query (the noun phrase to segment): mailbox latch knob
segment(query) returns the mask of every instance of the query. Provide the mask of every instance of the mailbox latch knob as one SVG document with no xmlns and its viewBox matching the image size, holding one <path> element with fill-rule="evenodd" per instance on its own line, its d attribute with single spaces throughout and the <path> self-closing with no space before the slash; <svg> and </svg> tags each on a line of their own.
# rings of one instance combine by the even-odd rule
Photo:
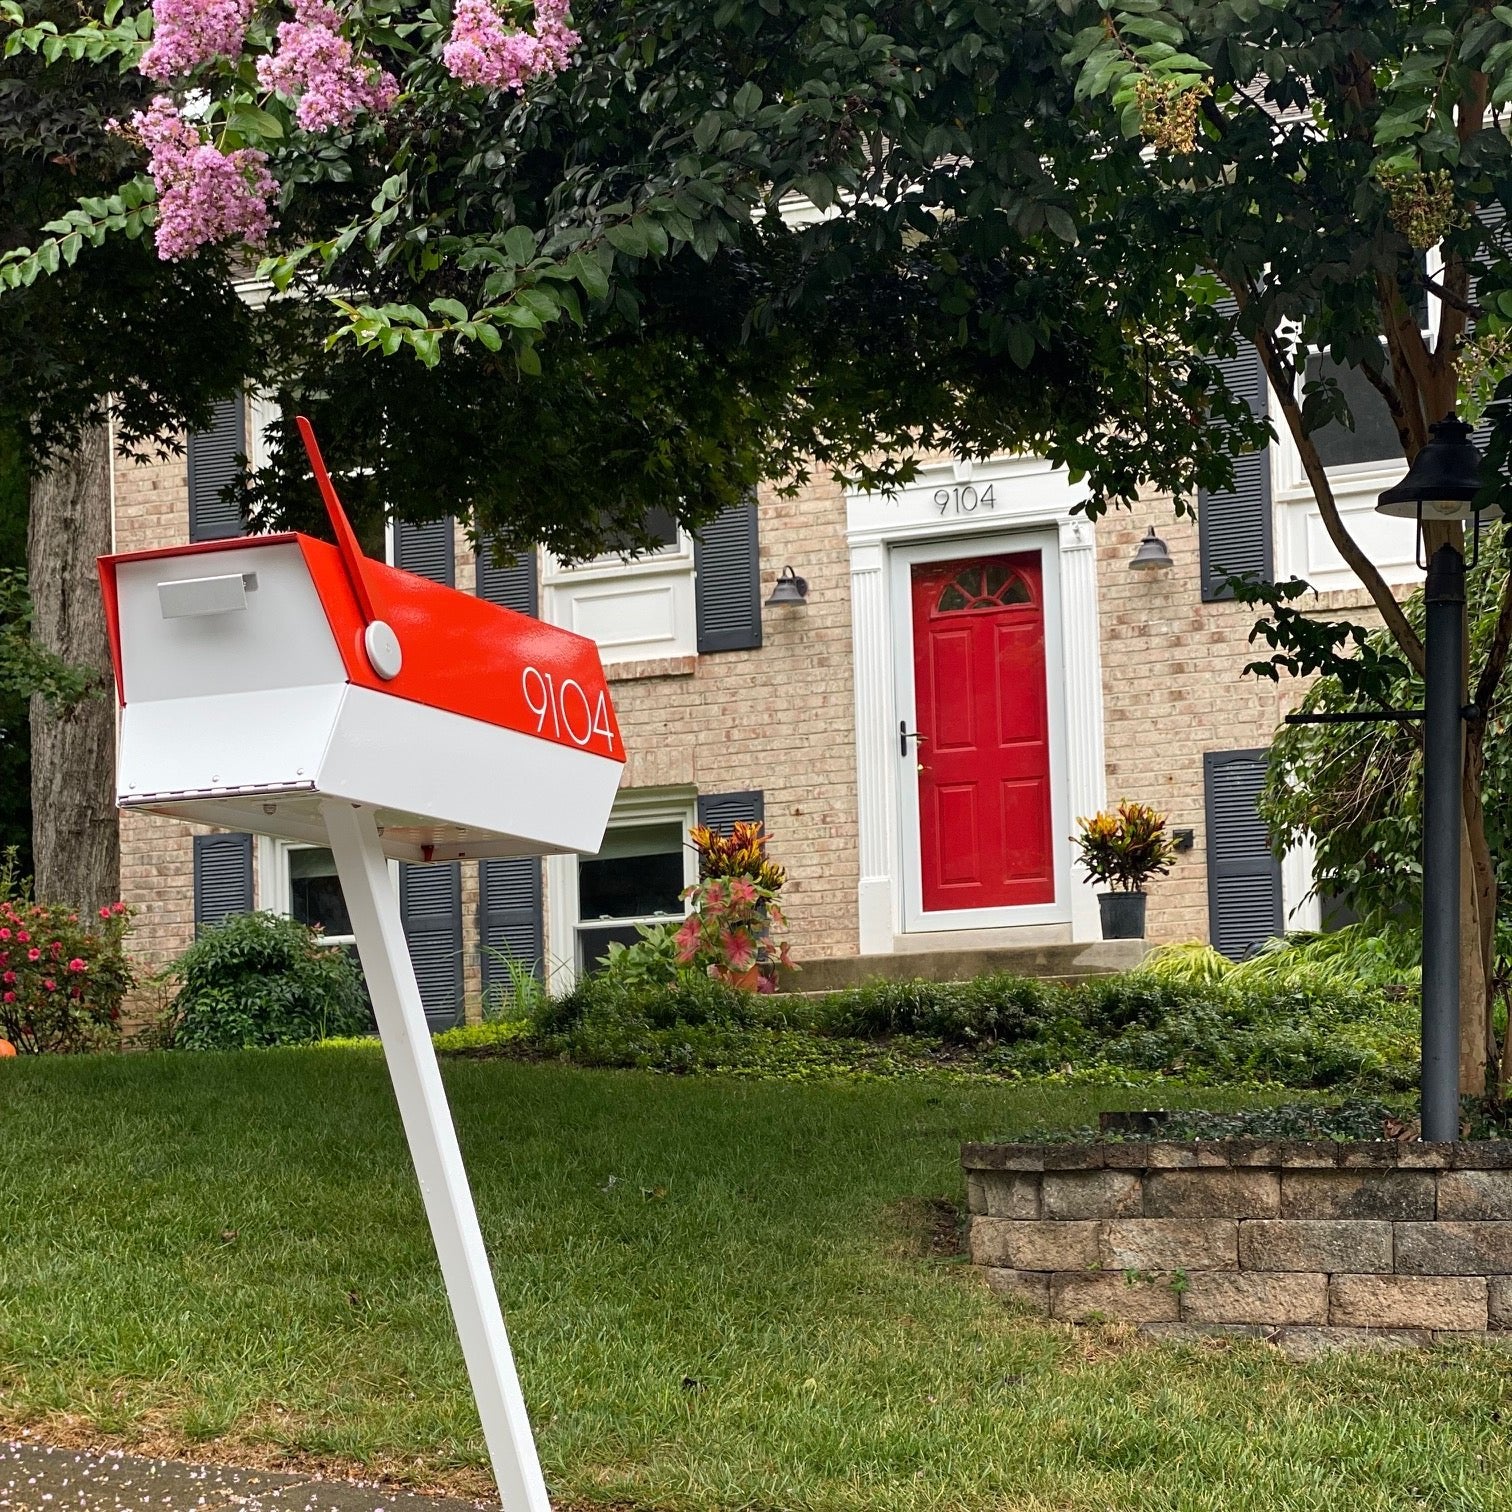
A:
<svg viewBox="0 0 1512 1512">
<path fill-rule="evenodd" d="M 365 627 L 363 640 L 366 654 L 370 664 L 379 677 L 385 680 L 391 680 L 399 674 L 402 666 L 402 650 L 397 635 L 387 623 L 381 620 L 374 620 Z"/>
</svg>

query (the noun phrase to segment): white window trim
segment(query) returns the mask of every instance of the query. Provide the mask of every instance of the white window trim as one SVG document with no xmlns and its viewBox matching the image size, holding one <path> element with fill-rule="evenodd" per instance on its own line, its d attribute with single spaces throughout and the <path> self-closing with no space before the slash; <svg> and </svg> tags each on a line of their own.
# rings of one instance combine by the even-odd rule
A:
<svg viewBox="0 0 1512 1512">
<path fill-rule="evenodd" d="M 290 857 L 294 851 L 322 848 L 329 848 L 263 835 L 255 836 L 257 880 L 256 893 L 258 909 L 292 918 L 292 890 L 290 870 Z M 319 939 L 321 946 L 356 946 L 356 935 L 322 934 Z M 399 878 L 397 862 L 389 861 L 390 879 L 397 891 Z"/>
<path fill-rule="evenodd" d="M 636 575 L 654 575 L 677 569 L 692 570 L 694 556 L 694 543 L 691 535 L 679 526 L 676 543 L 635 555 L 608 552 L 580 563 L 567 563 L 549 551 L 543 551 L 543 584 L 556 584 L 603 580 L 617 580 Z"/>
<path fill-rule="evenodd" d="M 1287 425 L 1278 422 L 1271 460 L 1274 574 L 1278 580 L 1298 576 L 1320 592 L 1362 589 L 1354 573 L 1341 559 L 1321 566 L 1309 550 L 1309 543 L 1325 533 L 1313 492 L 1304 472 L 1298 447 Z M 1416 524 L 1378 516 L 1374 510 L 1380 493 L 1402 479 L 1406 464 L 1399 458 L 1328 468 L 1327 473 L 1341 517 L 1390 585 L 1417 584 L 1422 574 L 1416 563 Z M 1430 291 L 1427 296 L 1427 336 L 1436 341 L 1441 302 Z M 1437 278 L 1442 272 L 1442 253 L 1437 246 L 1430 248 L 1425 258 L 1427 275 Z M 1279 421 L 1280 411 L 1274 391 L 1268 388 L 1269 413 Z M 1305 374 L 1305 369 L 1297 377 L 1297 398 L 1300 403 Z"/>
<path fill-rule="evenodd" d="M 606 664 L 697 655 L 694 542 L 690 534 L 679 528 L 675 546 L 636 557 L 608 555 L 580 564 L 567 564 L 549 552 L 542 552 L 542 604 L 545 620 L 588 636 L 598 644 L 602 661 Z"/>
<path fill-rule="evenodd" d="M 547 856 L 545 870 L 547 929 L 548 986 L 553 993 L 568 990 L 577 980 L 578 933 L 584 922 L 578 915 L 578 855 Z M 696 819 L 696 792 L 682 788 L 632 790 L 619 795 L 608 823 L 608 830 L 660 823 L 680 823 L 683 836 L 683 881 L 688 887 L 698 882 L 698 857 L 687 836 Z M 660 923 L 686 916 L 685 906 L 681 915 L 673 914 L 617 919 L 613 923 Z M 604 921 L 587 921 L 590 926 Z"/>
</svg>

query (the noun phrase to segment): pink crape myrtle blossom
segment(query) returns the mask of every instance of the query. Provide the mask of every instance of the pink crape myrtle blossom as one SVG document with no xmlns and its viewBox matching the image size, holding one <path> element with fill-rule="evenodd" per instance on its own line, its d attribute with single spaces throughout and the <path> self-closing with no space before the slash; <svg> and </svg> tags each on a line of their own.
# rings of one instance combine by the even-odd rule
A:
<svg viewBox="0 0 1512 1512">
<path fill-rule="evenodd" d="M 160 83 L 187 73 L 200 64 L 217 57 L 236 58 L 241 52 L 246 30 L 253 8 L 253 0 L 153 0 L 154 40 L 140 61 L 140 72 Z"/>
<path fill-rule="evenodd" d="M 582 39 L 566 24 L 567 0 L 537 0 L 534 33 L 512 28 L 490 0 L 458 0 L 451 37 L 443 49 L 443 65 L 459 82 L 491 88 L 520 91 L 534 78 L 559 72 L 569 65 L 572 53 Z"/>
<path fill-rule="evenodd" d="M 321 0 L 295 0 L 295 21 L 279 24 L 277 53 L 257 60 L 257 76 L 261 86 L 296 99 L 295 121 L 304 131 L 315 132 L 348 126 L 363 111 L 382 112 L 391 106 L 399 91 L 394 76 L 357 57 L 350 41 L 340 32 L 341 16 Z"/>
<path fill-rule="evenodd" d="M 171 99 L 159 95 L 147 111 L 134 114 L 129 126 L 149 151 L 148 170 L 158 193 L 158 221 L 155 237 L 158 254 L 164 260 L 183 259 L 205 245 L 237 238 L 253 246 L 263 244 L 273 224 L 269 204 L 278 187 L 266 167 L 266 154 L 252 148 L 223 153 L 206 139 L 201 130 L 184 119 Z"/>
</svg>

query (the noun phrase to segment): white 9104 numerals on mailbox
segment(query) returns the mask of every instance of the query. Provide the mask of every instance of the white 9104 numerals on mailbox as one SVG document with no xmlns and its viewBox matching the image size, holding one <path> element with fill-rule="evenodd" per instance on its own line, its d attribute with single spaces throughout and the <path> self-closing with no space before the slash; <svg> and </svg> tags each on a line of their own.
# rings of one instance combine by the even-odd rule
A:
<svg viewBox="0 0 1512 1512">
<path fill-rule="evenodd" d="M 614 736 L 608 721 L 607 693 L 598 692 L 596 706 L 590 708 L 588 696 L 574 679 L 564 679 L 558 686 L 552 674 L 542 672 L 533 665 L 524 667 L 522 675 L 522 690 L 527 707 L 538 720 L 537 734 L 543 734 L 549 717 L 554 735 L 560 738 L 564 732 L 577 746 L 586 747 L 596 734 L 603 736 L 611 752 L 614 744 Z"/>
</svg>

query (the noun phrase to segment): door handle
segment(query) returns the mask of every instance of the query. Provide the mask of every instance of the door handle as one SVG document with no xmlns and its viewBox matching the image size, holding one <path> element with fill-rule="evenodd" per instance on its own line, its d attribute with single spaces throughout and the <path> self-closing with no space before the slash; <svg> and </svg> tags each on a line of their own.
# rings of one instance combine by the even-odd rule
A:
<svg viewBox="0 0 1512 1512">
<path fill-rule="evenodd" d="M 910 739 L 916 740 L 922 744 L 928 739 L 922 732 L 908 730 L 906 720 L 899 720 L 899 734 L 900 756 L 907 758 L 908 752 L 908 743 Z"/>
</svg>

